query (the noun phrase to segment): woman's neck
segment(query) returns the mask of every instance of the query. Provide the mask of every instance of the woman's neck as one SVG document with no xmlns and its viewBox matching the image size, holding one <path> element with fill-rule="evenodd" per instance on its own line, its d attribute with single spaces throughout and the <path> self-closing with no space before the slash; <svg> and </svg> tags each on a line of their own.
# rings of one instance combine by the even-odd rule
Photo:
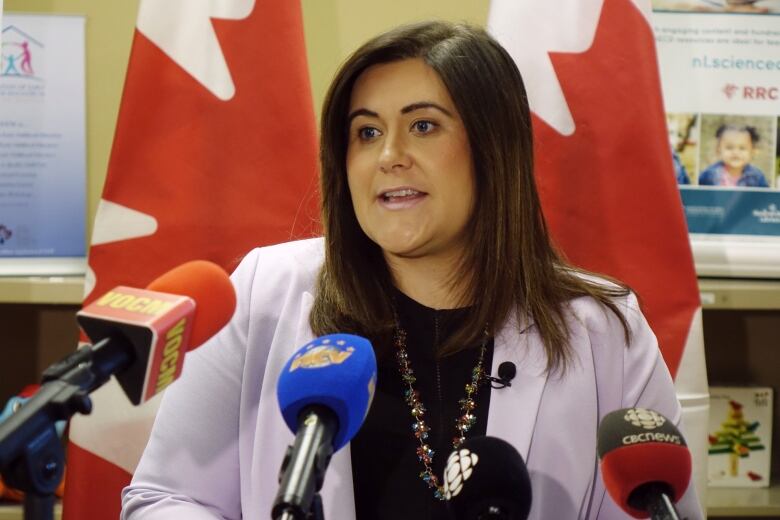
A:
<svg viewBox="0 0 780 520">
<path fill-rule="evenodd" d="M 453 277 L 457 276 L 457 269 L 455 261 L 443 261 L 439 259 L 401 257 L 386 254 L 385 257 L 397 288 L 406 295 L 424 306 L 436 309 L 452 309 L 461 307 L 469 303 L 464 301 L 462 291 L 467 285 Z M 452 283 L 455 279 L 459 283 Z"/>
</svg>

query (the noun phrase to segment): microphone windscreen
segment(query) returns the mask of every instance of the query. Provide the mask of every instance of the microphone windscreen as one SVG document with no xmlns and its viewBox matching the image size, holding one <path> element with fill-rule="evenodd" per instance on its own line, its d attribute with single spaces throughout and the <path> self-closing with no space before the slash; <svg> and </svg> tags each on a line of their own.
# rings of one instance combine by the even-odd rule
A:
<svg viewBox="0 0 780 520">
<path fill-rule="evenodd" d="M 629 408 L 615 411 L 606 415 L 599 426 L 597 445 L 605 487 L 613 499 L 622 509 L 635 518 L 647 518 L 649 512 L 639 508 L 634 492 L 646 484 L 654 483 L 662 485 L 667 491 L 672 502 L 677 502 L 685 492 L 689 484 L 691 475 L 691 456 L 683 437 L 674 424 L 658 412 L 641 408 Z"/>
<path fill-rule="evenodd" d="M 278 380 L 277 391 L 279 405 L 286 423 L 293 433 L 297 431 L 299 414 L 306 406 L 323 405 L 333 411 L 338 420 L 338 430 L 333 440 L 334 451 L 338 450 L 354 437 L 366 416 L 374 395 L 377 369 L 375 355 L 371 343 L 363 337 L 346 334 L 332 334 L 317 338 L 301 348 L 290 358 L 283 368 Z"/>
<path fill-rule="evenodd" d="M 235 290 L 227 273 L 217 264 L 203 260 L 194 260 L 180 265 L 168 271 L 154 280 L 147 286 L 148 290 L 190 297 L 196 303 L 189 344 L 190 349 L 199 346 L 225 326 L 235 312 L 236 300 Z"/>
<path fill-rule="evenodd" d="M 110 370 L 132 402 L 137 405 L 148 400 L 171 384 L 181 373 L 185 352 L 197 347 L 219 331 L 230 319 L 235 309 L 236 295 L 227 273 L 215 264 L 204 261 L 192 261 L 170 270 L 152 282 L 147 289 L 118 286 L 77 312 L 77 320 L 88 337 L 95 343 L 109 339 L 112 347 L 107 350 L 100 350 L 103 361 L 119 363 Z"/>
<path fill-rule="evenodd" d="M 504 518 L 514 520 L 525 520 L 530 512 L 532 494 L 529 474 L 522 457 L 514 447 L 504 440 L 488 436 L 481 436 L 468 439 L 448 457 L 444 475 L 445 498 L 452 518 L 458 520 L 475 520 L 481 518 Z M 497 508 L 503 516 L 486 516 L 492 508 Z"/>
</svg>

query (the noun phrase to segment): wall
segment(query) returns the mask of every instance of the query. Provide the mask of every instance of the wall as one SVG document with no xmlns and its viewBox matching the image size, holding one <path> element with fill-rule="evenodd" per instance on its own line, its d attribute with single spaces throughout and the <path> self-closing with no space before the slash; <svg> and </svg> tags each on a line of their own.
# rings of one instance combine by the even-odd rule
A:
<svg viewBox="0 0 780 520">
<path fill-rule="evenodd" d="M 4 10 L 8 12 L 34 12 L 83 15 L 87 17 L 86 49 L 87 69 L 87 122 L 88 236 L 91 236 L 92 223 L 103 187 L 134 29 L 139 0 L 5 0 Z M 487 18 L 488 0 L 399 0 L 391 2 L 348 0 L 302 0 L 302 7 L 314 105 L 318 113 L 331 77 L 344 58 L 364 40 L 395 25 L 431 18 L 437 18 L 483 24 Z M 257 0 L 259 7 L 263 1 Z"/>
</svg>

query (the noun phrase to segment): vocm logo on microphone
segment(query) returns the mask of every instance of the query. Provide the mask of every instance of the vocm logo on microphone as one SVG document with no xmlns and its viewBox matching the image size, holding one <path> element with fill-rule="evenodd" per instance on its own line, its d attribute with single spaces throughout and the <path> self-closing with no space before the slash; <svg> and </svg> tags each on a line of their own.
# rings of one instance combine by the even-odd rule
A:
<svg viewBox="0 0 780 520">
<path fill-rule="evenodd" d="M 188 325 L 188 318 L 184 317 L 165 333 L 165 344 L 163 351 L 155 387 L 155 391 L 159 393 L 172 383 L 177 378 L 177 370 L 185 332 Z"/>
<path fill-rule="evenodd" d="M 107 293 L 95 302 L 95 305 L 101 307 L 109 307 L 113 309 L 121 309 L 140 314 L 154 316 L 160 315 L 173 307 L 174 302 L 167 301 L 157 298 L 153 298 L 131 294 L 118 288 Z"/>
<path fill-rule="evenodd" d="M 117 379 L 127 391 L 133 404 L 145 402 L 169 386 L 182 372 L 184 354 L 188 348 L 196 302 L 190 297 L 137 288 L 118 286 L 87 306 L 79 312 L 79 323 L 90 338 L 106 336 L 111 331 L 119 330 L 121 337 L 132 346 L 137 360 L 146 366 L 142 387 L 137 389 L 131 378 L 124 380 L 120 374 Z"/>
</svg>

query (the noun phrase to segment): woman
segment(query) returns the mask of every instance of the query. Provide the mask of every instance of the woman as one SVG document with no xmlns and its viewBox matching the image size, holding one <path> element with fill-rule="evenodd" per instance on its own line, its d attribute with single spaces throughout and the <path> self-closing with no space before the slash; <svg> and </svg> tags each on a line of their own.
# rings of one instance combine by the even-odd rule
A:
<svg viewBox="0 0 780 520">
<path fill-rule="evenodd" d="M 434 22 L 402 27 L 367 42 L 341 67 L 323 107 L 321 147 L 324 238 L 283 244 L 251 251 L 233 275 L 239 299 L 235 318 L 217 337 L 188 357 L 185 375 L 166 394 L 149 444 L 131 485 L 124 493 L 124 518 L 268 518 L 282 456 L 291 438 L 277 408 L 275 390 L 279 370 L 296 349 L 316 336 L 341 330 L 370 337 L 378 356 L 378 382 L 374 401 L 361 431 L 331 462 L 322 492 L 326 519 L 445 518 L 437 492 L 445 457 L 465 437 L 489 434 L 513 443 L 528 464 L 533 486 L 532 518 L 625 518 L 604 492 L 595 450 L 598 420 L 611 410 L 634 405 L 653 408 L 678 423 L 680 411 L 668 371 L 633 295 L 623 286 L 586 274 L 564 263 L 550 245 L 533 178 L 531 120 L 522 81 L 510 56 L 482 29 Z M 518 366 L 510 387 L 492 390 L 484 377 L 506 360 Z M 701 518 L 693 492 L 683 500 L 689 518 Z M 426 409 L 412 420 L 411 408 Z"/>
</svg>

